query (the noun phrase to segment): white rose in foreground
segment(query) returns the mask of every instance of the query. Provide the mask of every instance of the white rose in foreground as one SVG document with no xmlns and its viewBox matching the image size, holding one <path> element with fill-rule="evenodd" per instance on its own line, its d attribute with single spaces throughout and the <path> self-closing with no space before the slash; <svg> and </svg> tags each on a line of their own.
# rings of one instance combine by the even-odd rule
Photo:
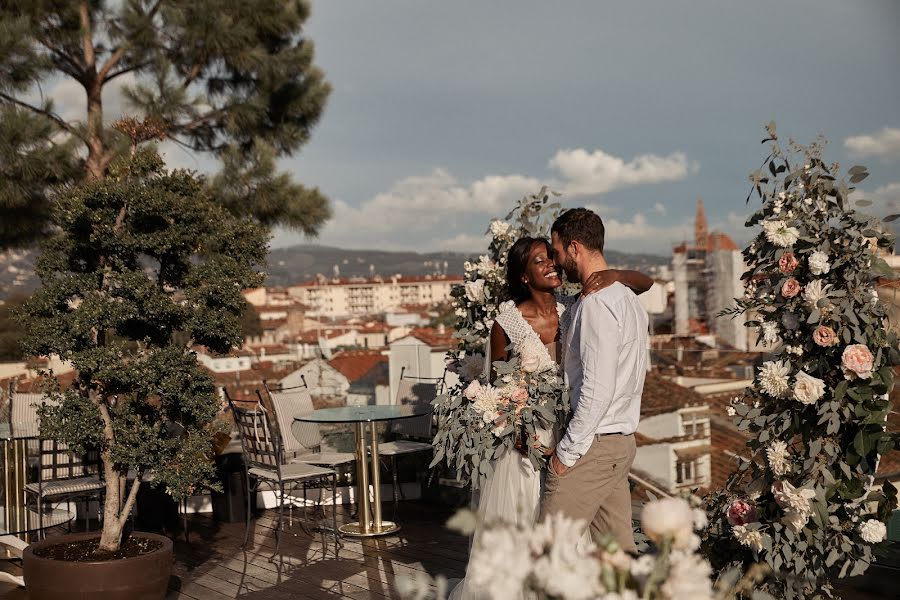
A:
<svg viewBox="0 0 900 600">
<path fill-rule="evenodd" d="M 641 527 L 644 534 L 657 544 L 661 544 L 664 539 L 671 539 L 675 548 L 683 548 L 691 545 L 693 536 L 694 514 L 689 503 L 681 498 L 664 498 L 647 503 L 642 511 L 641 520 Z"/>
<path fill-rule="evenodd" d="M 468 573 L 478 587 L 486 590 L 491 598 L 512 598 L 521 593 L 525 580 L 532 568 L 532 560 L 528 547 L 513 530 L 503 527 L 484 530 L 478 537 L 479 542 L 473 549 L 473 560 L 470 561 Z"/>
<path fill-rule="evenodd" d="M 478 303 L 483 303 L 485 299 L 484 289 L 485 287 L 485 281 L 482 279 L 478 279 L 474 281 L 465 283 L 465 291 L 467 299 L 471 302 Z"/>
<path fill-rule="evenodd" d="M 825 384 L 823 380 L 814 377 L 801 370 L 796 376 L 793 390 L 795 399 L 804 404 L 810 405 L 818 401 L 824 395 L 825 389 Z"/>
<path fill-rule="evenodd" d="M 811 273 L 817 276 L 827 274 L 830 270 L 830 264 L 826 253 L 819 251 L 815 251 L 809 256 L 808 263 Z"/>
<path fill-rule="evenodd" d="M 887 531 L 886 525 L 881 521 L 873 519 L 867 519 L 860 527 L 860 535 L 865 542 L 872 544 L 880 543 L 886 539 Z"/>
<path fill-rule="evenodd" d="M 660 589 L 663 598 L 675 600 L 712 600 L 714 596 L 712 586 L 712 569 L 708 562 L 697 554 L 675 551 L 670 555 L 670 568 L 668 576 Z"/>
</svg>

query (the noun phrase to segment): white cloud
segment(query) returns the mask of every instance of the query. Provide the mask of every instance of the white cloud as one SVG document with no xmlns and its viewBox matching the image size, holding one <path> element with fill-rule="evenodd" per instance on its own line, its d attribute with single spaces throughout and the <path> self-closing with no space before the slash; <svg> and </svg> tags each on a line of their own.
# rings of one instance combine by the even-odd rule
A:
<svg viewBox="0 0 900 600">
<path fill-rule="evenodd" d="M 665 216 L 667 212 L 666 206 L 663 204 L 658 202 L 654 204 L 654 210 L 657 214 Z"/>
<path fill-rule="evenodd" d="M 855 155 L 861 157 L 875 156 L 885 159 L 900 159 L 900 128 L 894 128 L 886 127 L 874 134 L 854 136 L 846 138 L 844 142 L 846 148 Z"/>
<path fill-rule="evenodd" d="M 680 179 L 696 169 L 683 153 L 677 152 L 665 157 L 646 153 L 628 162 L 599 150 L 573 149 L 556 152 L 549 164 L 561 177 L 543 180 L 523 174 L 487 175 L 469 184 L 460 181 L 444 168 L 435 168 L 429 174 L 406 177 L 357 206 L 339 199 L 333 201 L 333 217 L 322 230 L 321 241 L 326 244 L 361 246 L 374 244 L 382 248 L 416 248 L 467 249 L 484 247 L 484 240 L 472 226 L 473 220 L 484 219 L 477 227 L 484 227 L 490 217 L 502 217 L 522 196 L 536 192 L 543 184 L 566 193 L 569 197 L 589 194 L 596 195 L 622 187 Z M 647 223 L 642 215 L 630 221 L 611 221 L 625 233 L 616 233 L 635 239 L 638 231 L 649 231 L 648 235 L 670 235 Z M 595 202 L 587 206 L 604 216 L 616 211 Z M 276 245 L 288 243 L 291 237 L 279 236 Z"/>
<path fill-rule="evenodd" d="M 630 220 L 608 219 L 604 220 L 606 239 L 611 242 L 610 249 L 616 249 L 615 242 L 652 241 L 655 251 L 661 242 L 670 246 L 682 241 L 694 228 L 690 223 L 662 224 L 653 223 L 642 213 L 635 213 Z"/>
<path fill-rule="evenodd" d="M 665 157 L 652 154 L 639 155 L 627 163 L 621 158 L 609 154 L 599 149 L 589 152 L 583 149 L 559 150 L 549 162 L 550 167 L 558 171 L 563 177 L 563 192 L 571 196 L 601 194 L 620 188 L 644 184 L 679 180 L 685 178 L 688 174 L 697 170 L 697 165 L 689 162 L 686 155 L 681 152 L 674 152 Z"/>
</svg>

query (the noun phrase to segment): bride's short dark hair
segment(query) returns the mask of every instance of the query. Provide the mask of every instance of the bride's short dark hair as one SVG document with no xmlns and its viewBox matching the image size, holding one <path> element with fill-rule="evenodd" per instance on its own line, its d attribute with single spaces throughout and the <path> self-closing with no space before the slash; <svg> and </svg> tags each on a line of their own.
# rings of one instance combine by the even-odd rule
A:
<svg viewBox="0 0 900 600">
<path fill-rule="evenodd" d="M 546 238 L 525 236 L 519 239 L 513 244 L 508 253 L 506 277 L 508 290 L 512 300 L 518 304 L 530 298 L 530 292 L 527 286 L 521 281 L 526 268 L 530 252 L 535 244 L 542 243 L 547 247 L 548 255 L 552 254 L 552 247 Z"/>
</svg>

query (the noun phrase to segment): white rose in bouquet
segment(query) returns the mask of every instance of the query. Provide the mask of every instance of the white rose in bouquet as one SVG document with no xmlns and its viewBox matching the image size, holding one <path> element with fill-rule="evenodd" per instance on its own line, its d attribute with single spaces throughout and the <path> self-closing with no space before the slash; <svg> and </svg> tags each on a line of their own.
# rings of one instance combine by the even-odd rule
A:
<svg viewBox="0 0 900 600">
<path fill-rule="evenodd" d="M 465 283 L 465 292 L 468 300 L 475 303 L 483 303 L 485 300 L 485 283 L 484 279 L 477 279 L 477 280 Z"/>
<path fill-rule="evenodd" d="M 538 346 L 536 342 L 529 340 L 519 348 L 520 368 L 527 373 L 533 373 L 542 368 L 542 354 L 543 348 Z"/>
<path fill-rule="evenodd" d="M 810 375 L 801 370 L 796 376 L 793 390 L 795 399 L 804 404 L 812 404 L 818 401 L 825 394 L 825 385 L 824 381 Z"/>
<path fill-rule="evenodd" d="M 808 260 L 808 263 L 811 273 L 817 276 L 827 274 L 830 270 L 830 264 L 826 253 L 817 250 L 811 254 Z"/>
</svg>

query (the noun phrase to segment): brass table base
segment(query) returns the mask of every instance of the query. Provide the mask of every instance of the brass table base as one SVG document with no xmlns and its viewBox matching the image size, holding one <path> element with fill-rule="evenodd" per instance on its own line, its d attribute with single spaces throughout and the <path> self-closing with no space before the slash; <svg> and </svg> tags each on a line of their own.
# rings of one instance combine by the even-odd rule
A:
<svg viewBox="0 0 900 600">
<path fill-rule="evenodd" d="M 400 525 L 390 521 L 381 521 L 379 525 L 369 528 L 370 530 L 366 531 L 362 524 L 357 522 L 346 524 L 338 527 L 342 534 L 351 537 L 375 537 L 393 534 L 400 530 Z"/>
</svg>

